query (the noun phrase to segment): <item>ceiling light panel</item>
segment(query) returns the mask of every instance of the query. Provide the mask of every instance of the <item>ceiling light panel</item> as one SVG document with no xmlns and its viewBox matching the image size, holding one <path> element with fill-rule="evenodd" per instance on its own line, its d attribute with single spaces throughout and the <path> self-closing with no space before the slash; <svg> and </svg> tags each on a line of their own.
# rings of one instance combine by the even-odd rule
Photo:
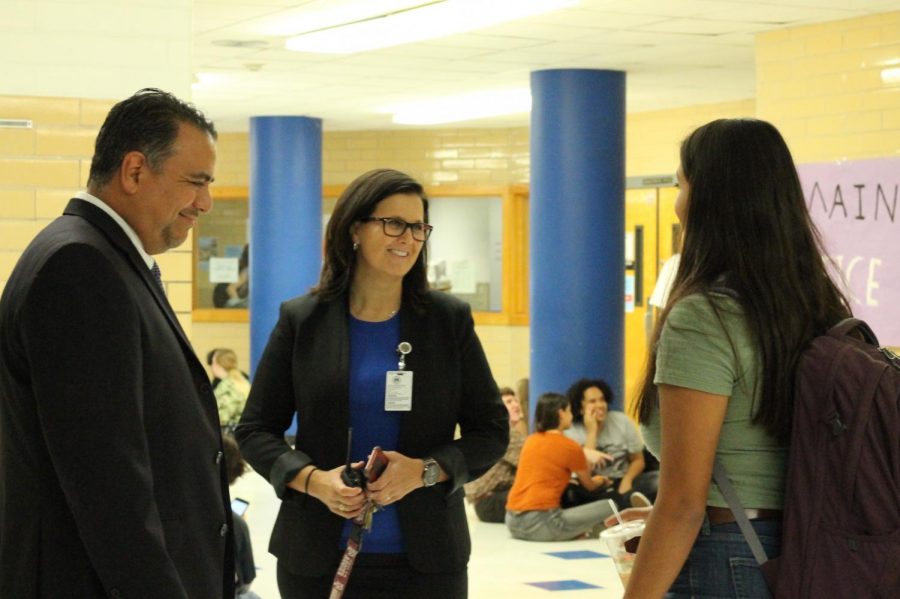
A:
<svg viewBox="0 0 900 599">
<path fill-rule="evenodd" d="M 530 90 L 526 88 L 479 92 L 469 94 L 443 97 L 421 102 L 403 104 L 388 108 L 383 111 L 393 113 L 393 122 L 397 124 L 416 125 L 429 125 L 472 120 L 500 115 L 528 113 L 531 109 L 531 99 Z"/>
<path fill-rule="evenodd" d="M 341 25 L 334 25 L 318 30 L 309 30 L 305 33 L 289 38 L 285 46 L 292 51 L 346 54 L 365 51 L 443 37 L 486 27 L 577 5 L 579 0 L 481 0 L 444 0 L 425 3 L 420 2 L 420 7 L 357 21 L 346 21 Z"/>
</svg>

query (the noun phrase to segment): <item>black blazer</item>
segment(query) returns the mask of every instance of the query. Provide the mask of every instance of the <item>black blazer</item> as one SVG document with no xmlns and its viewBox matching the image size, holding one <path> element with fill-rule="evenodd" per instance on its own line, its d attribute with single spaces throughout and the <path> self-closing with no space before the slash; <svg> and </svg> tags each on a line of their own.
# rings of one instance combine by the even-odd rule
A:
<svg viewBox="0 0 900 599">
<path fill-rule="evenodd" d="M 314 498 L 285 487 L 309 462 L 324 470 L 340 466 L 345 459 L 349 413 L 349 313 L 346 301 L 322 301 L 310 294 L 283 303 L 279 319 L 258 366 L 251 393 L 236 434 L 245 457 L 258 472 L 268 479 L 283 500 L 270 543 L 270 550 L 293 572 L 309 577 L 334 573 L 340 558 L 339 543 L 343 520 Z M 429 292 L 427 310 L 420 312 L 405 304 L 401 310 L 401 339 L 412 343 L 412 352 L 406 357 L 406 368 L 414 373 L 412 411 L 402 413 L 398 451 L 410 457 L 436 459 L 451 478 L 446 482 L 411 492 L 396 504 L 411 566 L 422 572 L 453 572 L 465 569 L 471 549 L 465 513 L 463 484 L 486 471 L 504 454 L 508 441 L 508 417 L 474 328 L 469 306 L 447 294 Z M 299 417 L 295 451 L 284 441 L 284 434 L 296 412 Z M 453 440 L 458 422 L 462 438 Z"/>
<path fill-rule="evenodd" d="M 0 598 L 74 597 L 233 599 L 234 571 L 230 533 L 231 512 L 215 401 L 206 375 L 168 303 L 137 251 L 118 225 L 98 207 L 74 198 L 61 216 L 42 231 L 23 253 L 5 288 L 0 305 Z"/>
</svg>

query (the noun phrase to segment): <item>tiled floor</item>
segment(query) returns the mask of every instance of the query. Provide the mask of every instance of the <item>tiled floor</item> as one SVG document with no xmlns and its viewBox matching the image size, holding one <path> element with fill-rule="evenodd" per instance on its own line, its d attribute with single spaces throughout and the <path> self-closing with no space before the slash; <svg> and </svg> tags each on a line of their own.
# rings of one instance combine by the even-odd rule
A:
<svg viewBox="0 0 900 599">
<path fill-rule="evenodd" d="M 583 540 L 558 543 L 538 543 L 518 541 L 511 538 L 504 525 L 480 523 L 470 510 L 469 523 L 473 545 L 473 551 L 469 566 L 469 599 L 495 599 L 507 596 L 523 599 L 539 598 L 554 599 L 570 598 L 619 599 L 622 595 L 622 587 L 611 559 L 606 556 L 600 540 Z M 266 550 L 269 536 L 278 508 L 278 501 L 269 485 L 257 474 L 249 472 L 232 487 L 232 496 L 242 498 L 251 502 L 246 517 L 251 532 L 258 574 L 252 588 L 263 599 L 278 599 L 279 595 L 275 578 L 275 559 Z"/>
</svg>

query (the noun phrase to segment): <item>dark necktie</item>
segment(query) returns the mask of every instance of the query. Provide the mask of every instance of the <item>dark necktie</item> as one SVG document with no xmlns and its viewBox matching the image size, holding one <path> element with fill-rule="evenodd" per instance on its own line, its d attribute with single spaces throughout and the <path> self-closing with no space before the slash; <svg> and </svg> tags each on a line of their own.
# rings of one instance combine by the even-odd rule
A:
<svg viewBox="0 0 900 599">
<path fill-rule="evenodd" d="M 165 288 L 162 281 L 161 276 L 161 272 L 157 262 L 155 260 L 151 268 L 151 272 L 156 282 L 165 295 Z"/>
</svg>

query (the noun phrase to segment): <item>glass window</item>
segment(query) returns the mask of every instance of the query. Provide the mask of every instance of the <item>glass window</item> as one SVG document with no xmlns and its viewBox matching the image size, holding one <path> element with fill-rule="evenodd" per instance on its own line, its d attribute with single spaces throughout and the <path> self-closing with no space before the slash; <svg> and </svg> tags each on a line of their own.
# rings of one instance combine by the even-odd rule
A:
<svg viewBox="0 0 900 599">
<path fill-rule="evenodd" d="M 503 203 L 501 197 L 473 196 L 437 197 L 430 198 L 429 219 L 435 228 L 429 242 L 429 280 L 433 288 L 448 291 L 469 303 L 474 311 L 489 312 L 501 312 L 503 308 Z"/>
<path fill-rule="evenodd" d="M 199 220 L 194 230 L 195 246 L 194 297 L 194 309 L 246 309 L 249 289 L 248 270 L 248 203 L 246 198 L 217 198 L 214 210 L 207 216 Z"/>
</svg>

